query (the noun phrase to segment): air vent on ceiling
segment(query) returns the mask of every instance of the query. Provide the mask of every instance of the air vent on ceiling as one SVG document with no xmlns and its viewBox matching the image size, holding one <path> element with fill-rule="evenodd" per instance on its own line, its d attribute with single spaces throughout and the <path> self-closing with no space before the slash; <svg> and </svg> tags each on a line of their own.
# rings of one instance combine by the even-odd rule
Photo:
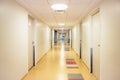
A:
<svg viewBox="0 0 120 80">
<path fill-rule="evenodd" d="M 55 10 L 56 13 L 65 13 L 65 10 Z"/>
</svg>

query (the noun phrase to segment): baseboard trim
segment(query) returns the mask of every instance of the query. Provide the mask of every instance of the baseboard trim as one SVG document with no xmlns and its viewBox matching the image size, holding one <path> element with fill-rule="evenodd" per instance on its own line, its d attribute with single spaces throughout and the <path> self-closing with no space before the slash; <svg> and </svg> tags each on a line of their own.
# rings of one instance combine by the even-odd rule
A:
<svg viewBox="0 0 120 80">
<path fill-rule="evenodd" d="M 89 72 L 90 72 L 90 70 L 88 66 L 86 64 L 82 59 L 80 59 L 83 63 Z M 74 50 L 74 48 L 71 49 L 76 53 L 76 55 L 79 57 L 78 53 Z"/>
<path fill-rule="evenodd" d="M 32 67 L 27 70 L 29 71 L 35 66 L 32 66 Z"/>
<path fill-rule="evenodd" d="M 37 62 L 36 65 L 44 58 L 44 56 L 48 55 L 47 54 L 51 49 L 52 48 L 48 49 L 49 50 L 45 52 Z"/>
<path fill-rule="evenodd" d="M 25 78 L 28 74 L 27 72 L 21 79 L 22 80 L 26 79 Z"/>
<path fill-rule="evenodd" d="M 72 50 L 77 54 L 75 55 L 80 56 L 78 54 L 74 49 L 73 47 Z"/>
</svg>

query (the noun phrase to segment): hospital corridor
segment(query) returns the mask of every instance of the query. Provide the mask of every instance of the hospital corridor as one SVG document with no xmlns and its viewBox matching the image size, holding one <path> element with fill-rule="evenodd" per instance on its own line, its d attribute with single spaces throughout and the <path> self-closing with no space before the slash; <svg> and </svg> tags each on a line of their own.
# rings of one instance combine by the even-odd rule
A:
<svg viewBox="0 0 120 80">
<path fill-rule="evenodd" d="M 120 80 L 120 0 L 0 0 L 0 80 Z"/>
<path fill-rule="evenodd" d="M 40 80 L 38 79 L 45 80 L 50 80 L 48 79 L 53 80 L 95 80 L 95 77 L 91 74 L 90 74 L 88 69 L 85 64 L 81 61 L 76 53 L 68 46 L 66 46 L 62 44 L 63 45 L 57 45 L 46 53 L 43 57 L 34 68 L 32 68 L 28 74 L 23 80 Z"/>
</svg>

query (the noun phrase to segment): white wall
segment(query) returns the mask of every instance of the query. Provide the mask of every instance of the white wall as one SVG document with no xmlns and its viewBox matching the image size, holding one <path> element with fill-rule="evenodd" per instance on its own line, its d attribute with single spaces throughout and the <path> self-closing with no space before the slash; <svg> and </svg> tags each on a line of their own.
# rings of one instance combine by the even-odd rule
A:
<svg viewBox="0 0 120 80">
<path fill-rule="evenodd" d="M 28 38 L 28 15 L 26 11 L 18 5 L 12 0 L 0 0 L 0 80 L 19 80 L 27 73 L 28 69 Z"/>
<path fill-rule="evenodd" d="M 40 22 L 36 21 L 36 25 L 35 28 L 36 26 L 35 31 L 35 38 L 36 52 L 36 62 L 37 62 L 42 58 L 45 53 L 47 53 L 47 52 L 51 47 L 51 29 L 47 26 Z"/>
<path fill-rule="evenodd" d="M 120 78 L 119 74 L 120 70 L 120 59 L 119 61 L 120 55 L 120 34 L 119 36 L 120 32 L 120 1 L 118 0 L 104 0 L 101 5 L 100 8 L 100 20 L 101 18 L 100 22 L 102 30 L 101 31 L 101 43 L 100 50 L 101 48 L 100 57 L 100 80 L 119 80 Z M 87 65 L 89 68 L 89 61 L 90 55 L 89 57 L 90 52 L 91 42 L 90 40 L 92 40 L 91 34 L 90 30 L 91 31 L 90 27 L 91 21 L 89 20 L 91 20 L 89 16 L 87 16 L 87 18 L 83 20 L 82 25 L 82 29 L 81 27 L 82 31 L 82 58 L 83 60 Z"/>
<path fill-rule="evenodd" d="M 101 73 L 101 80 L 120 80 L 120 0 L 104 0 L 104 1 L 101 6 L 100 9 L 101 13 L 99 14 L 101 14 L 102 28 L 102 34 L 101 38 L 102 36 L 101 43 L 102 43 L 101 48 L 101 71 L 100 69 Z"/>
<path fill-rule="evenodd" d="M 76 52 L 79 56 L 80 54 L 80 25 L 78 24 L 72 28 L 72 47 Z"/>
<path fill-rule="evenodd" d="M 91 41 L 91 17 L 89 16 L 87 17 L 83 20 L 82 24 L 81 28 L 82 26 L 81 30 L 82 28 L 82 59 L 88 67 L 89 69 L 90 67 L 90 55 Z"/>
</svg>

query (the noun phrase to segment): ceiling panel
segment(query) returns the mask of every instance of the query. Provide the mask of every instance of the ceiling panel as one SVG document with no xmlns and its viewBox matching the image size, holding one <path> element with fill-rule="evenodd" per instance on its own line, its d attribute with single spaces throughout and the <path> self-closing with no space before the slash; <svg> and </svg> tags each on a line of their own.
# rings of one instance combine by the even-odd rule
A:
<svg viewBox="0 0 120 80">
<path fill-rule="evenodd" d="M 102 0 L 16 0 L 19 4 L 28 10 L 29 13 L 30 11 L 30 14 L 36 18 L 42 21 L 52 27 L 59 27 L 58 24 L 58 23 L 63 22 L 65 23 L 65 26 L 62 27 L 67 27 L 72 26 L 79 22 L 81 19 L 82 18 L 92 9 L 98 6 L 99 6 L 99 5 Z M 66 13 L 60 14 L 62 13 L 57 13 L 51 9 L 51 5 L 56 3 L 64 3 L 68 5 L 68 9 L 64 12 Z"/>
</svg>

